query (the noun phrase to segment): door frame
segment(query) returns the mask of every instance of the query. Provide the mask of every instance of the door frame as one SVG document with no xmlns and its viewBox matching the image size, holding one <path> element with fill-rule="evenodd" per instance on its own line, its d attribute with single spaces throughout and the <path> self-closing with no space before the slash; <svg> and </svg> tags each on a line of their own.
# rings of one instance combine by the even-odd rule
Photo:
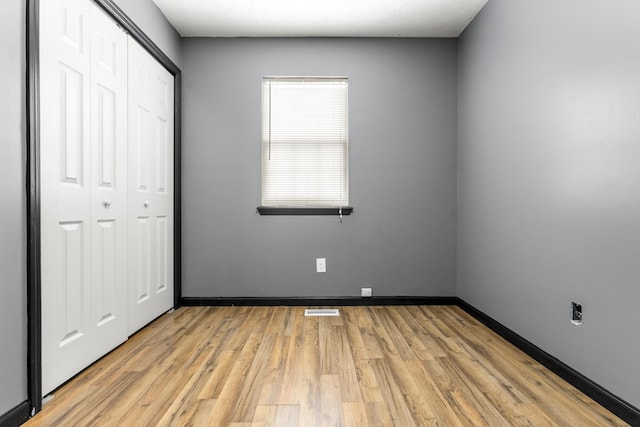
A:
<svg viewBox="0 0 640 427">
<path fill-rule="evenodd" d="M 28 334 L 27 345 L 28 361 L 27 366 L 28 398 L 31 417 L 42 409 L 42 377 L 41 282 L 41 255 L 40 202 L 41 198 L 40 177 L 40 110 L 39 87 L 40 68 L 39 63 L 39 0 L 27 0 L 26 31 L 27 94 L 26 99 L 26 172 L 27 214 L 27 306 Z M 181 276 L 181 70 L 173 62 L 112 0 L 92 0 L 106 12 L 125 32 L 133 37 L 136 41 L 173 75 L 174 81 L 174 309 L 181 305 Z"/>
</svg>

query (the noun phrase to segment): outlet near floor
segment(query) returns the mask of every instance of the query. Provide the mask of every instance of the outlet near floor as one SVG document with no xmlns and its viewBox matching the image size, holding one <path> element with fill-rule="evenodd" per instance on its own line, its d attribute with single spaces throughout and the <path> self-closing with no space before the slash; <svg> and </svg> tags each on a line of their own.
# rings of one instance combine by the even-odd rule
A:
<svg viewBox="0 0 640 427">
<path fill-rule="evenodd" d="M 372 297 L 372 288 L 361 288 L 361 297 Z"/>
<path fill-rule="evenodd" d="M 578 326 L 582 325 L 583 321 L 583 319 L 582 304 L 577 303 L 572 301 L 571 306 L 571 321 L 574 325 L 578 325 Z"/>
<path fill-rule="evenodd" d="M 316 261 L 316 271 L 319 272 L 326 272 L 326 258 L 317 258 Z"/>
</svg>

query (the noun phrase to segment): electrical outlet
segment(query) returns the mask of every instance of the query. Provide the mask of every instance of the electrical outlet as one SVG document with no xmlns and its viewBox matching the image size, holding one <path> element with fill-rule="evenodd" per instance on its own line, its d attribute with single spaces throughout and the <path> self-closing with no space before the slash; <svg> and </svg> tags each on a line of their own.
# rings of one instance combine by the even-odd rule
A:
<svg viewBox="0 0 640 427">
<path fill-rule="evenodd" d="M 317 258 L 316 261 L 316 271 L 320 273 L 321 272 L 326 272 L 326 258 Z"/>
<path fill-rule="evenodd" d="M 575 325 L 581 326 L 583 322 L 583 318 L 582 305 L 578 303 L 572 301 L 571 306 L 571 322 Z"/>
<path fill-rule="evenodd" d="M 372 288 L 361 288 L 361 297 L 372 297 Z"/>
</svg>

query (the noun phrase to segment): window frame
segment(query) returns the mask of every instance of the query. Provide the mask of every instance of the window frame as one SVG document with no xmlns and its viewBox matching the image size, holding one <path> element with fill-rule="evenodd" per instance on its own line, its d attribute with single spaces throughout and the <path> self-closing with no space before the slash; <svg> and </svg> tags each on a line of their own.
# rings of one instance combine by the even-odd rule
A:
<svg viewBox="0 0 640 427">
<path fill-rule="evenodd" d="M 262 91 L 261 112 L 261 136 L 260 140 L 261 154 L 261 187 L 260 191 L 261 203 L 257 208 L 259 215 L 340 215 L 338 216 L 349 215 L 353 212 L 353 208 L 350 204 L 349 165 L 349 145 L 350 140 L 348 131 L 349 127 L 348 77 L 339 76 L 263 76 L 261 80 Z M 333 205 L 311 204 L 307 206 L 301 206 L 294 203 L 290 204 L 276 205 L 263 204 L 265 196 L 265 148 L 266 144 L 265 137 L 265 125 L 271 133 L 271 112 L 270 108 L 271 97 L 269 101 L 269 121 L 265 123 L 265 84 L 269 82 L 290 82 L 294 83 L 317 82 L 346 82 L 346 95 L 344 116 L 346 135 L 344 146 L 344 155 L 341 161 L 346 163 L 340 177 L 346 179 L 347 203 L 343 205 Z M 269 134 L 269 154 L 272 146 L 272 142 Z M 269 90 L 269 97 L 271 96 L 271 90 Z"/>
</svg>

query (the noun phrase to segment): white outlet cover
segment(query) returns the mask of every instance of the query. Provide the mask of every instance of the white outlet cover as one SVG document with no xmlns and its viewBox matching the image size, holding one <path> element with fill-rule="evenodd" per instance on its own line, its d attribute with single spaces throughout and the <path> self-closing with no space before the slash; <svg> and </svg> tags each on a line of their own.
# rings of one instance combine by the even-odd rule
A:
<svg viewBox="0 0 640 427">
<path fill-rule="evenodd" d="M 372 297 L 372 288 L 361 288 L 361 297 Z"/>
<path fill-rule="evenodd" d="M 326 272 L 326 258 L 317 258 L 316 261 L 316 271 L 319 272 Z"/>
</svg>

